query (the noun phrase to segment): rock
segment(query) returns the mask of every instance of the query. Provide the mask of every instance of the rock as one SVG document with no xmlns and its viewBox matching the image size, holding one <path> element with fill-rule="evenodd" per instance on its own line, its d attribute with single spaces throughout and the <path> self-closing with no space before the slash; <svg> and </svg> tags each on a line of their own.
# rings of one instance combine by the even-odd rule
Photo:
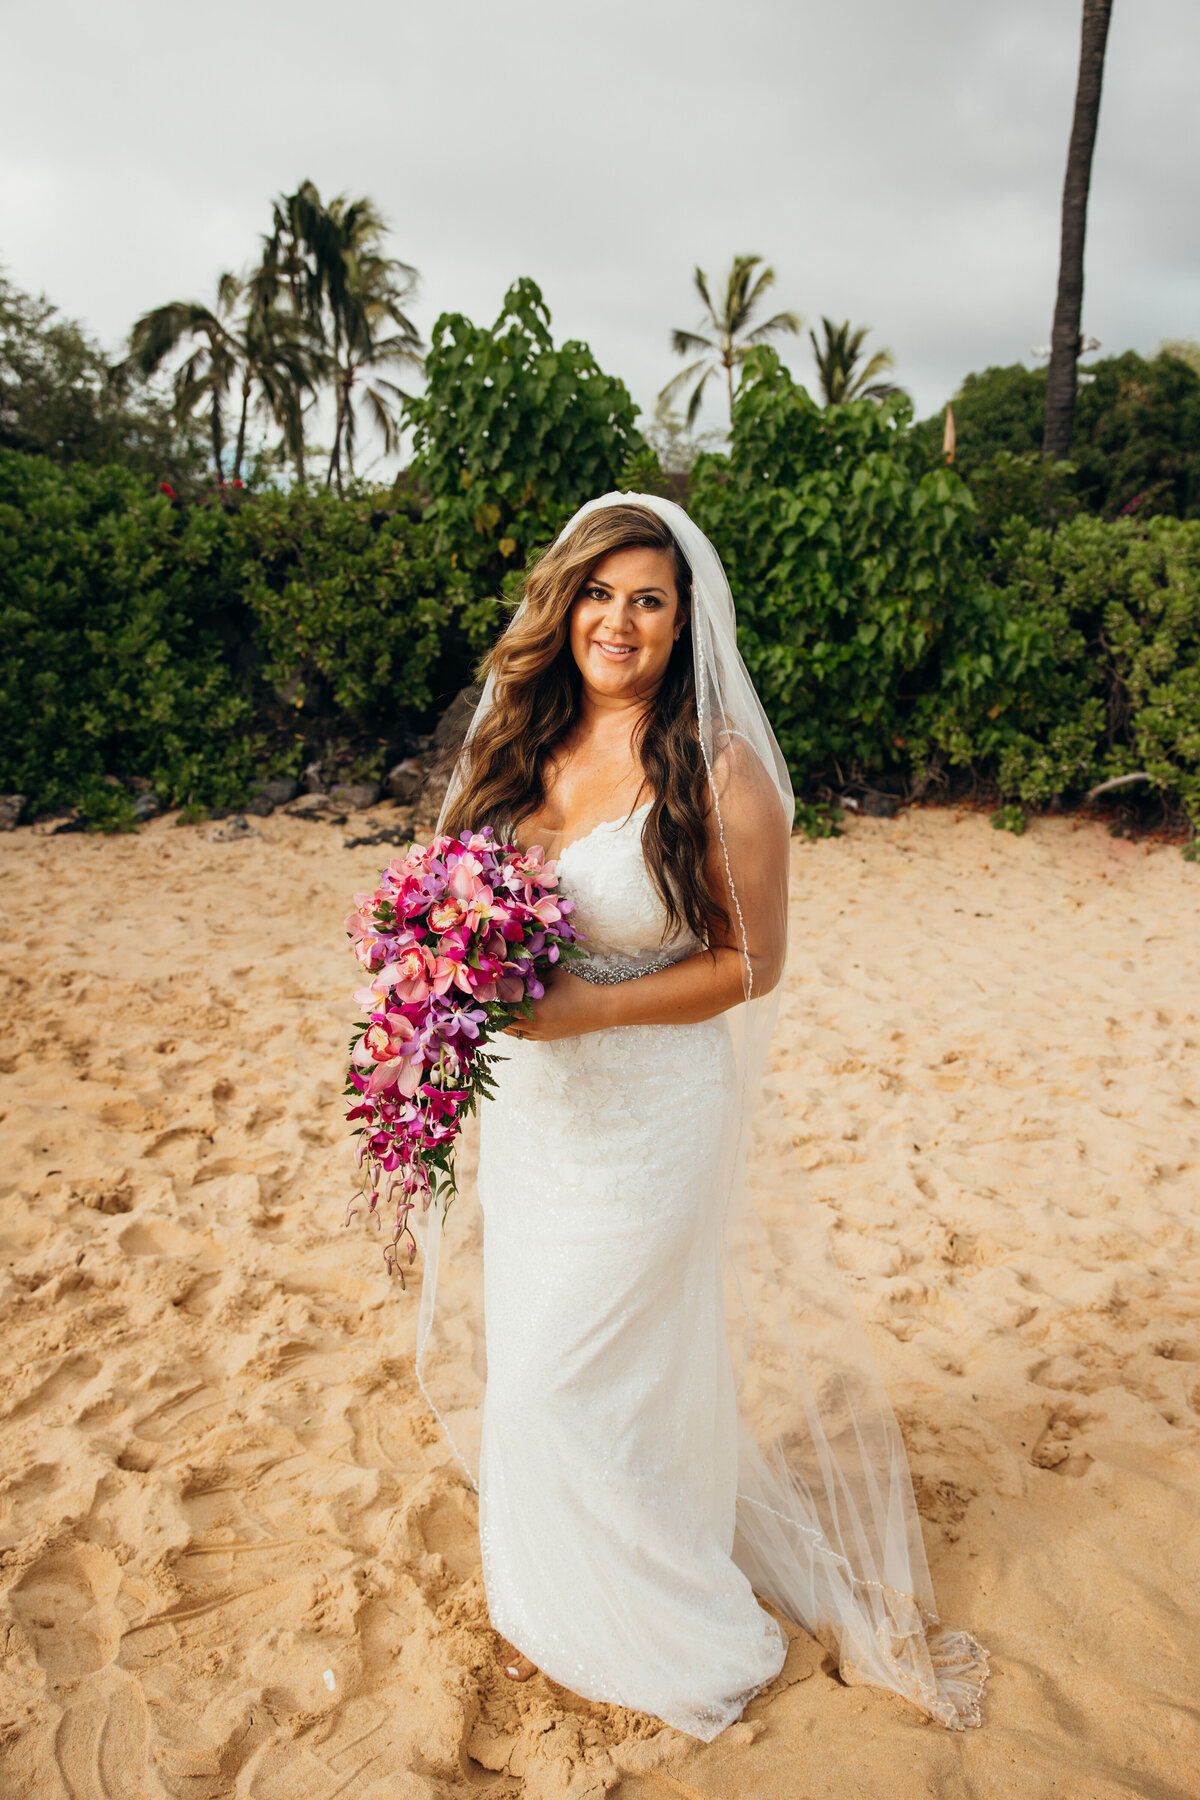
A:
<svg viewBox="0 0 1200 1800">
<path fill-rule="evenodd" d="M 323 793 L 310 793 L 301 796 L 286 806 L 285 811 L 289 816 L 313 821 L 339 824 L 344 823 L 349 810 L 343 802 Z"/>
<path fill-rule="evenodd" d="M 346 811 L 357 811 L 364 810 L 374 805 L 380 796 L 380 787 L 378 783 L 343 784 L 337 783 L 329 789 L 329 798 L 340 803 Z"/>
<path fill-rule="evenodd" d="M 255 795 L 246 805 L 244 811 L 248 814 L 259 817 L 269 817 L 275 809 L 275 802 L 263 791 Z"/>
<path fill-rule="evenodd" d="M 401 805 L 413 805 L 418 798 L 426 780 L 426 769 L 416 758 L 409 757 L 395 765 L 387 774 L 384 785 L 388 794 Z"/>
<path fill-rule="evenodd" d="M 293 778 L 280 778 L 267 781 L 257 785 L 256 794 L 266 797 L 276 806 L 282 806 L 294 799 L 300 793 L 300 783 Z"/>
<path fill-rule="evenodd" d="M 303 771 L 302 784 L 305 792 L 309 794 L 320 794 L 326 792 L 326 786 L 323 776 L 321 763 L 318 759 L 307 765 Z"/>
<path fill-rule="evenodd" d="M 136 794 L 149 794 L 152 790 L 153 784 L 148 778 L 137 776 L 128 777 L 127 786 Z"/>
<path fill-rule="evenodd" d="M 250 839 L 261 839 L 261 834 L 250 826 L 243 814 L 236 814 L 216 831 L 211 834 L 211 842 L 227 842 L 244 841 Z"/>
<path fill-rule="evenodd" d="M 149 790 L 140 793 L 133 804 L 133 816 L 140 821 L 145 821 L 155 816 L 162 811 L 162 805 L 159 797 Z"/>
<path fill-rule="evenodd" d="M 431 824 L 435 824 L 448 788 L 450 775 L 449 769 L 439 766 L 428 774 L 418 802 L 418 813 L 421 819 L 428 819 Z"/>
<path fill-rule="evenodd" d="M 375 830 L 346 836 L 343 841 L 344 847 L 349 849 L 386 846 L 407 850 L 413 840 L 411 811 L 406 810 L 396 816 L 387 824 Z"/>
<path fill-rule="evenodd" d="M 482 690 L 475 685 L 460 690 L 438 721 L 432 738 L 439 753 L 454 755 L 464 740 Z"/>
<path fill-rule="evenodd" d="M 49 810 L 36 816 L 33 821 L 33 831 L 39 835 L 58 835 L 69 832 L 83 831 L 84 827 L 77 808 L 71 807 Z"/>
<path fill-rule="evenodd" d="M 895 796 L 868 791 L 863 797 L 861 804 L 861 811 L 864 816 L 889 819 L 895 817 L 901 803 Z"/>
<path fill-rule="evenodd" d="M 21 813 L 25 805 L 26 797 L 20 794 L 0 795 L 0 830 L 7 831 L 13 830 L 19 822 Z"/>
</svg>

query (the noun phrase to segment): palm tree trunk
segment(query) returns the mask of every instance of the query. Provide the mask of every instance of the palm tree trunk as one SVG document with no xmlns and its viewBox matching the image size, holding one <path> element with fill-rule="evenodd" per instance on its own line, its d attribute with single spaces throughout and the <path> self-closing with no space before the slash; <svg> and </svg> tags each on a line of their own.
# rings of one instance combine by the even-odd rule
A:
<svg viewBox="0 0 1200 1800">
<path fill-rule="evenodd" d="M 223 459 L 223 435 L 219 397 L 215 387 L 212 392 L 211 413 L 211 433 L 214 459 L 218 484 L 224 483 Z"/>
<path fill-rule="evenodd" d="M 336 486 L 339 497 L 343 497 L 343 488 L 341 468 L 341 443 L 344 421 L 344 393 L 343 382 L 340 374 L 335 386 L 336 408 L 334 441 L 325 485 L 327 490 L 336 477 Z"/>
<path fill-rule="evenodd" d="M 295 460 L 298 479 L 302 487 L 306 480 L 306 456 L 305 433 L 302 399 L 298 395 L 297 402 L 296 435 L 295 448 Z"/>
<path fill-rule="evenodd" d="M 731 424 L 734 397 L 733 376 L 733 360 L 731 352 L 727 350 L 723 357 L 727 381 L 727 390 Z"/>
<path fill-rule="evenodd" d="M 1069 455 L 1076 395 L 1076 372 L 1080 342 L 1084 272 L 1083 265 L 1088 199 L 1112 0 L 1083 0 L 1079 70 L 1062 203 L 1060 266 L 1047 385 L 1043 448 L 1044 457 L 1062 459 Z"/>
<path fill-rule="evenodd" d="M 242 382 L 242 399 L 233 470 L 233 479 L 240 479 L 244 454 L 247 425 L 249 400 L 252 382 L 250 371 L 247 369 Z"/>
</svg>

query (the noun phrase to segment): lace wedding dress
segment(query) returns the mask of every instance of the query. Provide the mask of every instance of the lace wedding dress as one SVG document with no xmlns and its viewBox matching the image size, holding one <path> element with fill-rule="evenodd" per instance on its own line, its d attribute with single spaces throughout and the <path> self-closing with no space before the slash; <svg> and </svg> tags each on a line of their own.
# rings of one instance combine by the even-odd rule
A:
<svg viewBox="0 0 1200 1800">
<path fill-rule="evenodd" d="M 947 1729 L 978 1724 L 988 1658 L 971 1634 L 939 1626 L 904 1444 L 826 1233 L 821 1209 L 808 1196 L 770 1061 L 780 993 L 774 977 L 786 949 L 792 789 L 783 757 L 739 652 L 733 597 L 714 546 L 679 507 L 657 496 L 612 494 L 588 503 L 563 529 L 565 539 L 597 508 L 634 503 L 666 519 L 690 567 L 696 712 L 711 824 L 743 971 L 743 1002 L 704 1024 L 623 1027 L 550 1042 L 501 1038 L 496 1097 L 481 1107 L 478 1182 L 463 1156 L 460 1198 L 433 1206 L 426 1224 L 416 1374 L 465 1472 L 479 1488 L 484 1573 L 493 1624 L 549 1675 L 583 1696 L 640 1708 L 695 1736 L 711 1739 L 782 1666 L 783 1636 L 756 1594 L 833 1651 L 843 1678 L 902 1694 Z M 557 861 L 598 980 L 635 979 L 698 948 L 687 935 L 663 943 L 664 911 L 643 859 L 645 806 L 570 843 Z M 474 724 L 495 700 L 489 675 Z"/>
<path fill-rule="evenodd" d="M 724 1320 L 721 1260 L 722 1160 L 734 1087 L 728 1025 L 721 1016 L 700 1024 L 622 1027 L 549 1042 L 504 1039 L 496 1097 L 481 1108 L 479 1193 L 483 1214 L 487 1372 L 479 1476 L 481 1546 L 490 1615 L 495 1627 L 549 1676 L 584 1697 L 641 1709 L 696 1737 L 712 1739 L 781 1668 L 786 1643 L 733 1559 L 738 1465 L 737 1408 Z M 574 920 L 586 933 L 593 977 L 630 978 L 697 949 L 690 936 L 663 945 L 664 914 L 642 858 L 643 808 L 570 844 L 559 858 L 560 888 L 575 900 Z"/>
</svg>

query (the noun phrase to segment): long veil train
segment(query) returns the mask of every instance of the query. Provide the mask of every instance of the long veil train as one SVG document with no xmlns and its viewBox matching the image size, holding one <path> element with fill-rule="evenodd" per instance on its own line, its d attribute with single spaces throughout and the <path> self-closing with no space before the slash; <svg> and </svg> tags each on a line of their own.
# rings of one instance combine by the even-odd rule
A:
<svg viewBox="0 0 1200 1800">
<path fill-rule="evenodd" d="M 899 1692 L 948 1729 L 978 1724 L 988 1658 L 973 1636 L 939 1626 L 904 1445 L 817 1209 L 808 1197 L 769 1060 L 780 992 L 756 993 L 744 922 L 761 908 L 787 908 L 787 846 L 795 803 L 785 763 L 738 650 L 734 606 L 724 571 L 712 544 L 681 508 L 657 496 L 611 493 L 587 504 L 564 526 L 564 538 L 594 509 L 633 502 L 665 519 L 684 551 L 693 574 L 692 636 L 701 745 L 742 949 L 744 1001 L 726 1015 L 735 1053 L 736 1119 L 722 1147 L 726 1321 L 738 1390 L 740 1441 L 735 1559 L 756 1591 L 836 1653 L 843 1679 Z M 476 1479 L 483 1386 L 482 1235 L 468 1141 L 462 1159 L 459 1196 L 447 1224 L 436 1206 L 427 1219 L 417 1357 L 418 1379 L 471 1480 Z M 472 726 L 492 703 L 488 681 Z"/>
</svg>

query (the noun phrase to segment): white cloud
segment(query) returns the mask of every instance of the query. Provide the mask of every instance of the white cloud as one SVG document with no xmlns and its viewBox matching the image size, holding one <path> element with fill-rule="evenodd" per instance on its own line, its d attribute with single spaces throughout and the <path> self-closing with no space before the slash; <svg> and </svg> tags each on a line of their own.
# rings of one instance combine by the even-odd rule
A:
<svg viewBox="0 0 1200 1800">
<path fill-rule="evenodd" d="M 6 12 L 6 106 L 0 128 L 0 257 L 23 286 L 42 289 L 114 345 L 140 310 L 176 295 L 208 295 L 219 270 L 251 259 L 273 194 L 311 175 L 325 191 L 370 192 L 393 222 L 396 251 L 423 272 L 418 318 L 425 331 L 444 308 L 490 321 L 510 280 L 529 273 L 544 287 L 558 335 L 583 336 L 647 409 L 671 372 L 670 327 L 694 323 L 693 264 L 719 273 L 736 250 L 760 251 L 778 268 L 777 304 L 872 324 L 923 412 L 941 404 L 967 370 L 1022 357 L 1048 339 L 1057 256 L 1058 207 L 1075 75 L 1080 0 L 1011 0 L 1001 9 L 954 0 L 843 0 L 818 7 L 802 0 L 610 0 L 587 7 L 574 0 L 361 1 L 355 9 L 259 0 L 213 16 L 131 0 Z M 1084 323 L 1111 351 L 1200 331 L 1200 250 L 1194 225 L 1200 176 L 1200 11 L 1191 0 L 1145 0 L 1114 10 L 1093 191 Z M 788 352 L 802 376 L 810 366 L 802 344 Z"/>
</svg>

